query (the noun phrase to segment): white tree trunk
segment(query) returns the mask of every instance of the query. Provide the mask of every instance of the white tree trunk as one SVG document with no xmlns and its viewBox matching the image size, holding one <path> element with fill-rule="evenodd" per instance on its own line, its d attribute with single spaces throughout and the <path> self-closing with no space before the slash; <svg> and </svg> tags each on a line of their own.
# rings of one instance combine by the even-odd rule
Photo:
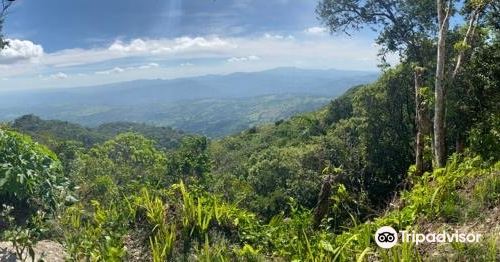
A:
<svg viewBox="0 0 500 262">
<path fill-rule="evenodd" d="M 436 167 L 443 167 L 445 164 L 446 149 L 445 140 L 446 136 L 445 129 L 445 83 L 444 83 L 446 52 L 446 38 L 449 26 L 449 15 L 451 11 L 451 0 L 450 1 L 448 6 L 445 11 L 445 0 L 437 0 L 437 7 L 439 31 L 438 36 L 437 57 L 437 61 L 435 81 L 435 101 L 434 124 L 434 158 Z"/>
</svg>

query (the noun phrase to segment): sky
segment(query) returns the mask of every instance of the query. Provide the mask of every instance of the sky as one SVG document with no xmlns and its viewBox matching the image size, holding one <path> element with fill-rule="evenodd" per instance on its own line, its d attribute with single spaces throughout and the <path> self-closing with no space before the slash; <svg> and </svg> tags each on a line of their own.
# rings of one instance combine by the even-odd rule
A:
<svg viewBox="0 0 500 262">
<path fill-rule="evenodd" d="M 377 33 L 366 30 L 349 36 L 340 34 L 332 35 L 322 25 L 315 15 L 316 0 L 93 0 L 16 0 L 4 24 L 4 35 L 9 41 L 9 47 L 0 51 L 0 89 L 68 87 L 93 85 L 141 79 L 168 79 L 210 74 L 225 74 L 236 72 L 258 71 L 279 67 L 294 67 L 316 69 L 378 70 L 377 46 L 373 44 Z"/>
</svg>

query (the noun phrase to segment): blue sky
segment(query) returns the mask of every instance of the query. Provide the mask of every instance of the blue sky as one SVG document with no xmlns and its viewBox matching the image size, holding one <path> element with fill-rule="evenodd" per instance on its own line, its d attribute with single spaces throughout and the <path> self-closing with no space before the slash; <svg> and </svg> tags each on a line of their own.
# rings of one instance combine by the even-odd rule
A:
<svg viewBox="0 0 500 262">
<path fill-rule="evenodd" d="M 375 32 L 363 31 L 349 37 L 342 35 L 330 35 L 317 19 L 314 11 L 317 1 L 308 0 L 107 0 L 17 0 L 6 21 L 4 33 L 10 41 L 10 46 L 0 52 L 0 88 L 40 88 L 91 85 L 139 79 L 172 78 L 209 74 L 224 74 L 240 71 L 255 71 L 284 66 L 293 66 L 305 68 L 326 68 L 376 70 L 377 60 L 377 49 L 373 42 Z"/>
</svg>

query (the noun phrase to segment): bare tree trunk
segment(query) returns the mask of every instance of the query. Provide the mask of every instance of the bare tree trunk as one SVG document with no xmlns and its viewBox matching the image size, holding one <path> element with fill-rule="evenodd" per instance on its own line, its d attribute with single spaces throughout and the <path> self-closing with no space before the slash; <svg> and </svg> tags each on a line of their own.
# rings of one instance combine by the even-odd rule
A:
<svg viewBox="0 0 500 262">
<path fill-rule="evenodd" d="M 321 189 L 318 197 L 318 201 L 314 210 L 313 217 L 313 228 L 318 229 L 323 219 L 327 214 L 331 204 L 330 198 L 332 193 L 332 187 L 334 184 L 341 183 L 345 182 L 345 176 L 342 174 L 334 175 L 330 174 L 325 177 L 323 181 Z"/>
<path fill-rule="evenodd" d="M 327 176 L 323 182 L 318 199 L 318 202 L 314 210 L 313 224 L 313 228 L 317 229 L 320 225 L 323 218 L 326 214 L 327 213 L 330 206 L 331 187 L 332 187 L 333 178 L 330 174 L 329 176 Z"/>
<path fill-rule="evenodd" d="M 414 72 L 415 90 L 415 102 L 416 106 L 415 121 L 417 131 L 416 136 L 416 145 L 415 152 L 416 158 L 415 162 L 416 166 L 416 175 L 420 177 L 423 173 L 423 169 L 424 163 L 423 164 L 424 138 L 424 121 L 423 117 L 425 113 L 425 109 L 423 103 L 422 105 L 423 100 L 421 95 L 422 81 L 422 77 L 424 68 L 420 67 L 416 67 Z"/>
<path fill-rule="evenodd" d="M 456 143 L 455 148 L 456 146 L 456 152 L 459 153 L 463 153 L 465 148 L 465 143 L 462 135 L 460 134 L 459 134 L 456 139 Z"/>
<path fill-rule="evenodd" d="M 437 0 L 437 7 L 439 31 L 438 36 L 437 59 L 435 82 L 435 100 L 434 123 L 434 158 L 436 167 L 443 167 L 445 164 L 445 148 L 446 150 L 445 141 L 446 136 L 445 129 L 445 83 L 444 83 L 446 52 L 446 37 L 449 26 L 449 17 L 451 10 L 451 0 L 449 0 L 447 9 L 445 10 L 444 0 Z"/>
</svg>

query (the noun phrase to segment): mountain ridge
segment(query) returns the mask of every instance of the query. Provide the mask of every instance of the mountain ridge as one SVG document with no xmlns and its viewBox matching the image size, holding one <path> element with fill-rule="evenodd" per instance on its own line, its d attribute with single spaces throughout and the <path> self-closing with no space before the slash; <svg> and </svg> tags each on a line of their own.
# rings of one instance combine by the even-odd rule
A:
<svg viewBox="0 0 500 262">
<path fill-rule="evenodd" d="M 90 87 L 28 91 L 24 90 L 0 93 L 0 98 L 3 102 L 0 106 L 0 121 L 9 121 L 27 114 L 35 114 L 47 119 L 60 119 L 90 126 L 94 126 L 107 122 L 125 121 L 130 122 L 145 122 L 150 124 L 170 126 L 194 133 L 202 134 L 212 137 L 217 137 L 241 131 L 254 125 L 272 122 L 289 117 L 294 113 L 306 112 L 314 110 L 324 105 L 330 100 L 342 94 L 353 86 L 371 82 L 377 78 L 378 74 L 369 72 L 331 69 L 327 70 L 316 70 L 288 67 L 256 72 L 242 72 L 225 75 L 214 75 L 166 80 L 138 80 Z M 185 112 L 192 112 L 188 116 Z"/>
</svg>

